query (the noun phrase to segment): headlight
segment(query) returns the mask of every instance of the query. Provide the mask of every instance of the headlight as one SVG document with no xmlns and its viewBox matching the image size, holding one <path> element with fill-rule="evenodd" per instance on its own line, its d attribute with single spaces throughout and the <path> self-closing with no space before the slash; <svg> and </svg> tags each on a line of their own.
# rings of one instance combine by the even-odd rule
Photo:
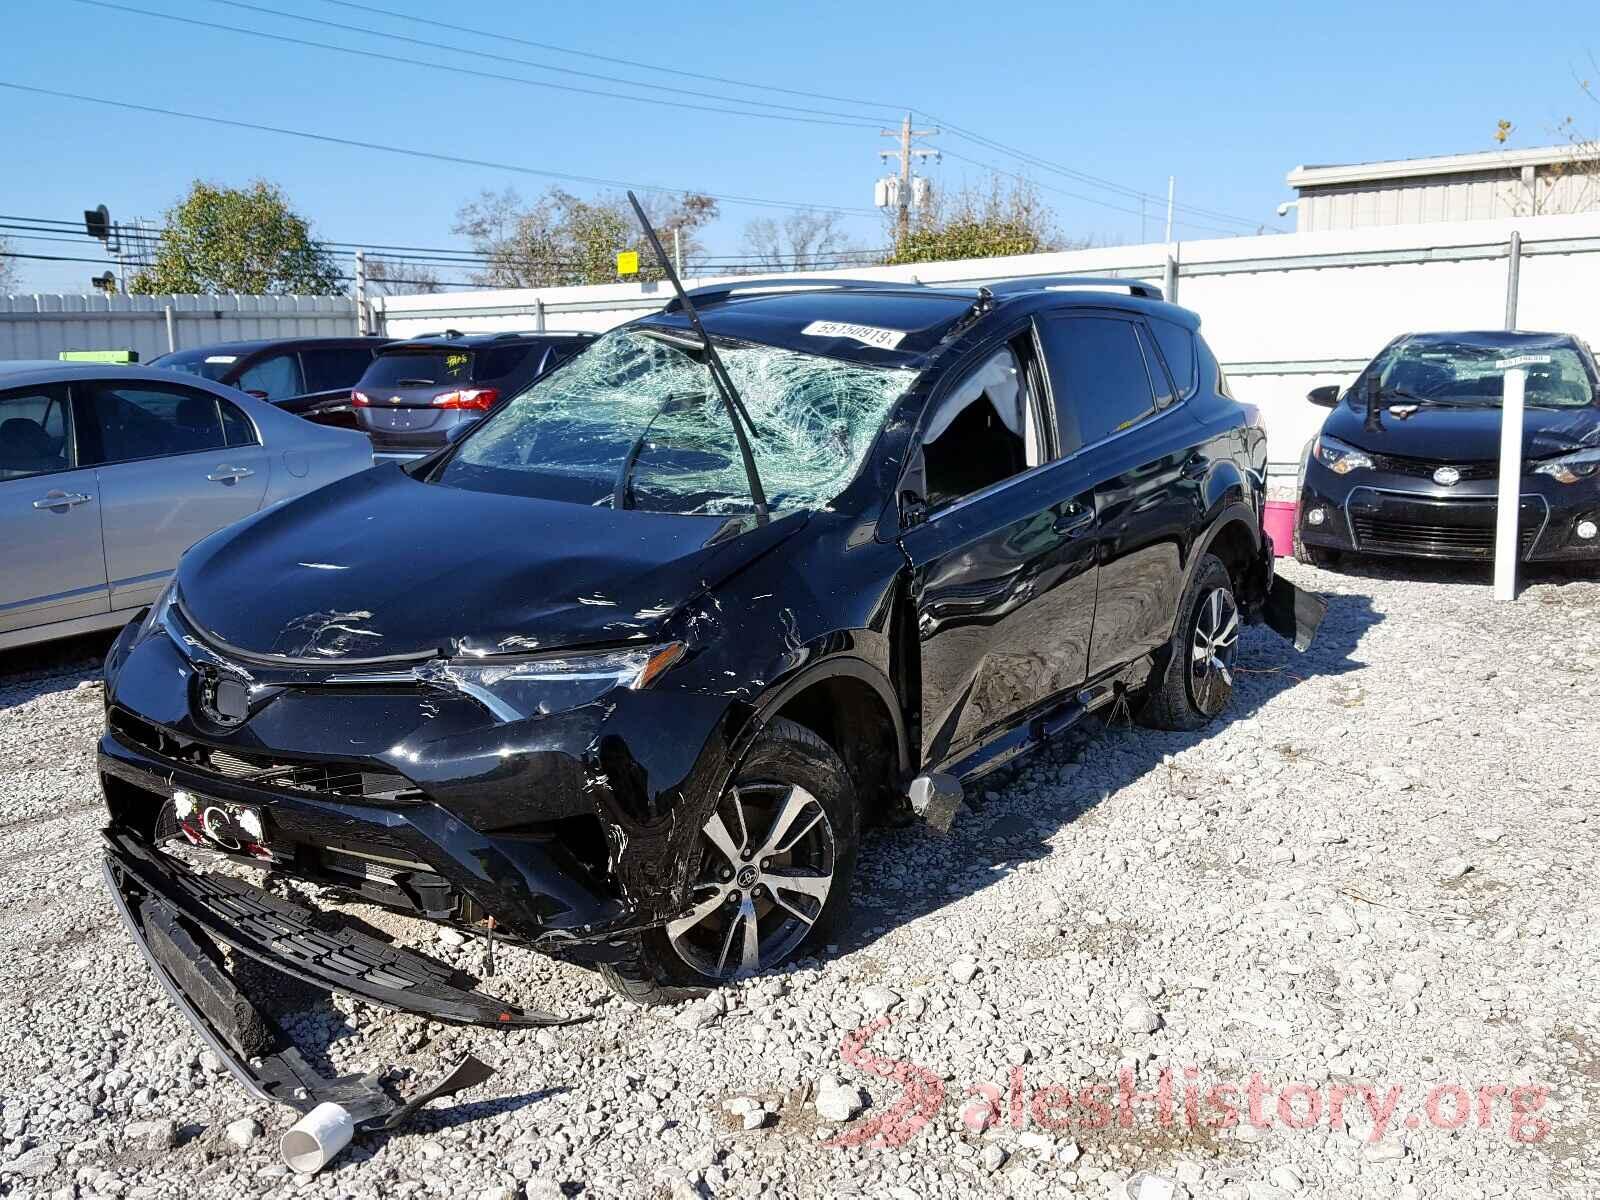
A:
<svg viewBox="0 0 1600 1200">
<path fill-rule="evenodd" d="M 1373 463 L 1368 453 L 1323 433 L 1313 442 L 1312 456 L 1336 474 L 1343 475 L 1359 468 L 1372 469 Z"/>
<path fill-rule="evenodd" d="M 416 669 L 418 679 L 455 689 L 478 700 L 500 721 L 511 721 L 564 711 L 595 701 L 617 688 L 644 689 L 681 657 L 685 648 L 680 642 L 588 655 L 490 660 L 463 659 L 435 660 Z"/>
<path fill-rule="evenodd" d="M 1571 484 L 1593 477 L 1600 468 L 1600 448 L 1594 448 L 1533 464 L 1531 474 L 1549 476 L 1564 484 Z"/>
</svg>

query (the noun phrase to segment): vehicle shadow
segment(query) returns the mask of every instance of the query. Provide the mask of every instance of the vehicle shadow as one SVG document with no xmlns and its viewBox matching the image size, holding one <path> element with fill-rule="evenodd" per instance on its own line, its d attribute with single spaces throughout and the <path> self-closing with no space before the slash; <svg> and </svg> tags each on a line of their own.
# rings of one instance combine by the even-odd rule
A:
<svg viewBox="0 0 1600 1200">
<path fill-rule="evenodd" d="M 1303 654 L 1262 626 L 1246 629 L 1235 666 L 1235 692 L 1228 710 L 1209 726 L 1191 733 L 1150 730 L 1113 717 L 1091 717 L 981 783 L 957 817 L 950 834 L 942 836 L 919 823 L 901 828 L 881 828 L 867 832 L 859 858 L 852 918 L 836 941 L 840 952 L 868 947 L 887 931 L 984 889 L 1024 865 L 1052 854 L 1051 836 L 1102 803 L 1114 803 L 1119 790 L 1162 768 L 1164 758 L 1206 743 L 1225 730 L 1254 721 L 1260 709 L 1282 694 L 1313 679 L 1335 677 L 1362 667 L 1351 657 L 1364 634 L 1383 619 L 1366 594 L 1327 594 L 1328 614 L 1313 645 Z"/>
<path fill-rule="evenodd" d="M 1347 556 L 1336 565 L 1320 569 L 1322 575 L 1352 581 L 1366 580 L 1450 584 L 1489 587 L 1493 585 L 1494 569 L 1492 563 L 1371 556 L 1357 559 Z M 1519 564 L 1517 574 L 1517 595 L 1534 588 L 1569 588 L 1600 583 L 1600 565 L 1583 563 L 1565 564 Z"/>
</svg>

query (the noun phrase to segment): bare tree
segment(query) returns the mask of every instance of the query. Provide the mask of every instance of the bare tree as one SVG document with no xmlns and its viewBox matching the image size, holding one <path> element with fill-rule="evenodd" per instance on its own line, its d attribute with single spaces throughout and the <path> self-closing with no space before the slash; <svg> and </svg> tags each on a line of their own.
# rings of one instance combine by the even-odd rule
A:
<svg viewBox="0 0 1600 1200">
<path fill-rule="evenodd" d="M 758 218 L 747 223 L 743 232 L 743 249 L 752 260 L 748 268 L 754 272 L 804 271 L 882 260 L 863 247 L 844 230 L 842 217 L 839 213 L 803 208 L 778 221 L 771 218 Z"/>
<path fill-rule="evenodd" d="M 17 267 L 17 260 L 9 256 L 13 253 L 13 244 L 7 239 L 0 237 L 0 295 L 9 294 L 19 285 L 20 273 Z"/>
<path fill-rule="evenodd" d="M 368 284 L 375 294 L 398 295 L 432 294 L 442 290 L 440 277 L 433 268 L 417 263 L 400 262 L 374 257 L 366 259 L 366 273 Z"/>
<path fill-rule="evenodd" d="M 1513 207 L 1518 214 L 1571 213 L 1600 209 L 1600 136 L 1575 115 L 1567 115 L 1555 127 L 1555 133 L 1570 146 L 1571 155 L 1563 161 L 1548 164 L 1535 174 L 1531 192 L 1519 199 Z M 1591 79 L 1578 79 L 1578 87 L 1584 100 L 1600 109 L 1600 91 Z M 1506 145 L 1516 127 L 1510 120 L 1500 119 L 1493 137 L 1499 145 Z M 1590 54 L 1591 67 L 1600 73 L 1600 63 Z"/>
</svg>

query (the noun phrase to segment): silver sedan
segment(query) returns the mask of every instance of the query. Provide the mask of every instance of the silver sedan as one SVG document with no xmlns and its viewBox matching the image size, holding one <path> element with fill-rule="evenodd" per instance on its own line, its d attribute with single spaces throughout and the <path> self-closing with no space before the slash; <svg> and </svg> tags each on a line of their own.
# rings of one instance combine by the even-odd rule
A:
<svg viewBox="0 0 1600 1200">
<path fill-rule="evenodd" d="M 228 387 L 138 366 L 0 361 L 0 649 L 115 627 L 155 599 L 185 549 L 221 527 L 372 465 L 371 445 L 365 434 L 317 425 Z"/>
</svg>

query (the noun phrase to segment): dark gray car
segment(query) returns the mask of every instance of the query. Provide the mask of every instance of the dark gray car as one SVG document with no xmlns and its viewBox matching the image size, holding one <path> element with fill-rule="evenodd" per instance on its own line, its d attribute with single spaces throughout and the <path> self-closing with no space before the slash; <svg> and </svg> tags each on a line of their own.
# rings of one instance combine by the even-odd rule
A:
<svg viewBox="0 0 1600 1200">
<path fill-rule="evenodd" d="M 380 351 L 355 388 L 352 399 L 360 428 L 369 434 L 376 458 L 417 458 L 447 445 L 453 431 L 471 424 L 550 369 L 581 351 L 596 335 L 587 333 L 515 332 L 472 334 L 447 332 L 389 344 Z"/>
<path fill-rule="evenodd" d="M 314 424 L 210 380 L 144 367 L 23 361 L 0 363 L 0 545 L 5 551 L 0 575 L 0 649 L 122 625 L 157 596 L 183 551 L 209 534 L 265 508 L 371 466 L 371 447 L 363 434 Z"/>
</svg>

